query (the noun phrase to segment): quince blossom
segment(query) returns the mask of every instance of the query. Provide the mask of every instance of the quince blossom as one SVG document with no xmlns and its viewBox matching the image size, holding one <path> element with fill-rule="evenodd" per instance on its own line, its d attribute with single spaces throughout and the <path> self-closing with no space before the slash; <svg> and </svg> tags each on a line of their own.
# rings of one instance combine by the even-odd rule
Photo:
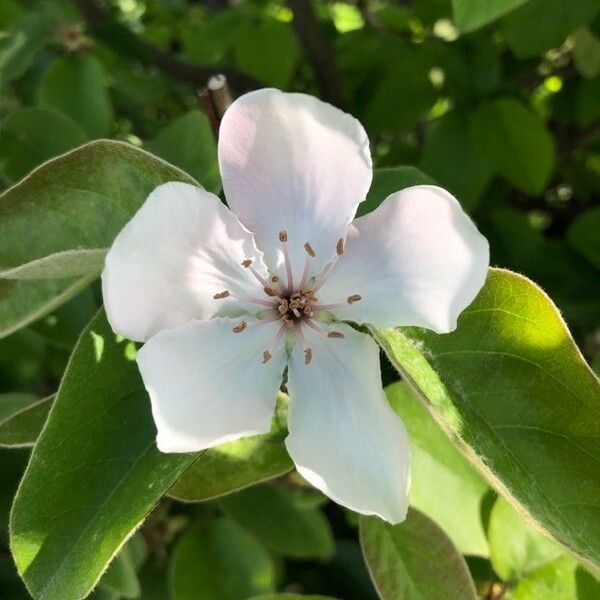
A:
<svg viewBox="0 0 600 600">
<path fill-rule="evenodd" d="M 196 452 L 240 437 L 269 432 L 276 399 L 286 367 L 290 403 L 286 446 L 300 474 L 332 499 L 357 512 L 377 515 L 395 524 L 405 518 L 408 503 L 409 449 L 405 428 L 388 403 L 382 390 L 378 347 L 370 337 L 347 324 L 370 324 L 377 327 L 422 326 L 443 334 L 455 330 L 458 314 L 470 304 L 485 281 L 489 260 L 488 244 L 453 196 L 437 186 L 414 186 L 390 195 L 374 212 L 353 220 L 372 182 L 372 166 L 367 135 L 358 120 L 313 97 L 265 89 L 241 96 L 225 113 L 220 129 L 218 152 L 223 186 L 230 210 L 214 195 L 196 186 L 173 182 L 157 187 L 115 240 L 107 256 L 102 279 L 107 316 L 115 332 L 144 344 L 136 358 L 151 401 L 159 449 L 164 452 Z"/>
</svg>

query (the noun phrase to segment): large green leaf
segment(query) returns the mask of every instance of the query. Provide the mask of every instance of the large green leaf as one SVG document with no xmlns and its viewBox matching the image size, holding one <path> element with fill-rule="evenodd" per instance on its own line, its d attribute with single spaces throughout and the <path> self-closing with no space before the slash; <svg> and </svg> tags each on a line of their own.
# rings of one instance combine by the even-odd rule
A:
<svg viewBox="0 0 600 600">
<path fill-rule="evenodd" d="M 194 183 L 193 179 L 177 168 L 150 154 L 125 143 L 103 140 L 90 143 L 46 163 L 0 196 L 0 277 L 23 278 L 67 277 L 89 274 L 98 274 L 102 267 L 104 253 L 116 235 L 141 205 L 153 188 L 167 181 L 182 181 Z M 31 235 L 32 228 L 36 230 L 36 235 Z"/>
<path fill-rule="evenodd" d="M 220 192 L 221 187 L 216 145 L 213 132 L 206 116 L 198 110 L 192 110 L 167 125 L 152 142 L 147 145 L 150 151 L 180 168 L 192 176 L 205 188 L 216 193 Z"/>
<path fill-rule="evenodd" d="M 409 434 L 411 453 L 411 473 L 410 504 L 439 524 L 463 554 L 487 556 L 488 547 L 480 516 L 481 504 L 484 496 L 489 490 L 489 486 L 466 459 L 455 449 L 450 441 L 428 413 L 427 409 L 404 382 L 398 382 L 386 388 L 386 395 L 392 407 L 404 422 Z"/>
<path fill-rule="evenodd" d="M 23 177 L 35 167 L 49 159 L 53 158 L 87 142 L 89 138 L 78 124 L 58 111 L 40 108 L 24 108 L 15 111 L 6 116 L 2 122 L 2 134 L 0 138 L 0 169 L 10 181 L 16 181 Z"/>
<path fill-rule="evenodd" d="M 12 280 L 0 279 L 0 338 L 5 337 L 37 320 L 46 315 L 72 298 L 92 282 L 96 278 L 99 271 L 95 271 L 92 275 L 87 275 L 83 277 L 41 280 Z"/>
<path fill-rule="evenodd" d="M 281 555 L 296 558 L 328 557 L 332 555 L 334 550 L 334 541 L 328 522 L 319 507 L 302 504 L 302 490 L 292 489 L 283 485 L 266 484 L 249 488 L 223 498 L 220 503 L 231 516 L 249 531 L 256 535 L 261 542 L 274 552 Z"/>
<path fill-rule="evenodd" d="M 580 354 L 557 310 L 544 292 L 524 277 L 507 271 L 491 269 L 486 284 L 474 302 L 460 316 L 457 331 L 446 335 L 437 335 L 424 329 L 370 330 L 394 364 L 429 407 L 438 421 L 462 450 L 482 471 L 497 489 L 551 535 L 590 564 L 600 563 L 600 384 Z"/>
<path fill-rule="evenodd" d="M 81 126 L 86 133 L 92 138 L 101 138 L 111 134 L 114 119 L 112 102 L 108 93 L 105 76 L 101 62 L 93 56 L 81 54 L 74 54 L 69 56 L 57 58 L 50 64 L 40 84 L 39 96 L 41 104 L 57 109 L 70 117 Z"/>
<path fill-rule="evenodd" d="M 222 444 L 204 452 L 186 473 L 180 478 L 169 492 L 169 496 L 188 502 L 197 502 L 212 499 L 282 475 L 293 468 L 293 463 L 288 454 L 283 441 L 287 432 L 286 428 L 275 419 L 274 429 L 269 434 L 259 435 Z"/>
<path fill-rule="evenodd" d="M 161 497 L 196 458 L 195 454 L 162 454 L 155 447 L 155 429 L 150 413 L 148 396 L 143 391 L 136 363 L 131 358 L 128 343 L 116 338 L 101 311 L 84 331 L 73 353 L 45 427 L 35 447 L 14 503 L 11 520 L 11 546 L 18 569 L 33 597 L 48 600 L 67 600 L 81 598 L 91 590 L 114 555 Z"/>
<path fill-rule="evenodd" d="M 574 219 L 567 230 L 567 238 L 570 244 L 575 248 L 595 266 L 600 268 L 600 207 L 595 207 L 587 210 Z"/>
<path fill-rule="evenodd" d="M 468 127 L 468 118 L 464 113 L 453 111 L 441 118 L 428 134 L 424 151 L 424 161 L 423 166 L 425 171 L 456 196 L 466 210 L 472 210 L 477 204 L 493 176 L 493 170 L 489 159 L 475 148 Z"/>
<path fill-rule="evenodd" d="M 179 541 L 172 555 L 169 571 L 170 599 L 175 600 L 196 600 L 200 597 L 204 600 L 236 600 L 274 591 L 275 587 L 275 567 L 268 553 L 254 537 L 230 519 L 222 518 L 203 523 L 200 527 L 191 527 Z"/>
<path fill-rule="evenodd" d="M 10 395 L 0 395 L 0 447 L 22 447 L 33 446 L 45 422 L 53 401 L 54 395 L 40 399 L 35 396 L 23 394 L 14 394 Z"/>
<path fill-rule="evenodd" d="M 529 0 L 452 0 L 454 19 L 458 28 L 463 32 L 468 32 L 479 28 L 493 21 L 528 1 Z"/>
<path fill-rule="evenodd" d="M 493 168 L 512 184 L 526 192 L 534 195 L 542 192 L 548 181 L 554 165 L 554 148 L 553 141 L 540 118 L 518 101 L 510 98 L 500 98 L 481 105 L 470 113 L 469 132 L 476 149 L 484 154 Z"/>
<path fill-rule="evenodd" d="M 600 5 L 597 0 L 529 0 L 528 2 L 504 18 L 502 24 L 502 29 L 508 44 L 517 57 L 524 58 L 538 55 L 552 48 L 559 47 L 570 33 L 582 25 L 591 21 L 600 10 Z"/>
<path fill-rule="evenodd" d="M 438 600 L 442 597 L 446 600 L 477 600 L 475 588 L 464 559 L 439 527 L 426 516 L 414 509 L 409 509 L 407 519 L 401 524 L 393 526 L 376 517 L 361 517 L 359 521 L 361 547 L 374 584 L 383 600 Z"/>
</svg>

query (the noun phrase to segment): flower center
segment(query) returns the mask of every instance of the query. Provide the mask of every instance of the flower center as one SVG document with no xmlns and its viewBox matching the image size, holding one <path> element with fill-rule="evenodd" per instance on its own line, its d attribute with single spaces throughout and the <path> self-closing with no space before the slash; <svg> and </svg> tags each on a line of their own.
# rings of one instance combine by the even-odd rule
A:
<svg viewBox="0 0 600 600">
<path fill-rule="evenodd" d="M 297 340 L 302 344 L 304 353 L 304 362 L 309 365 L 313 357 L 312 349 L 307 345 L 302 328 L 307 327 L 329 338 L 343 338 L 344 334 L 329 328 L 330 326 L 315 322 L 313 318 L 317 312 L 343 307 L 361 300 L 361 296 L 357 294 L 349 295 L 345 302 L 323 305 L 319 305 L 316 293 L 328 279 L 335 264 L 344 251 L 344 239 L 339 239 L 336 245 L 336 255 L 311 284 L 307 287 L 311 261 L 316 255 L 310 243 L 306 242 L 304 246 L 306 257 L 302 275 L 297 288 L 294 284 L 294 279 L 287 245 L 288 235 L 286 230 L 282 230 L 278 237 L 282 245 L 286 272 L 287 286 L 283 285 L 279 275 L 273 275 L 268 282 L 254 267 L 251 259 L 244 260 L 241 265 L 250 271 L 263 287 L 266 298 L 256 298 L 243 295 L 233 295 L 227 290 L 214 295 L 215 300 L 231 297 L 268 307 L 273 311 L 265 317 L 251 322 L 241 321 L 232 329 L 234 333 L 241 333 L 251 327 L 278 321 L 282 323 L 269 348 L 263 352 L 263 364 L 269 361 L 278 344 L 287 331 L 293 330 Z"/>
</svg>

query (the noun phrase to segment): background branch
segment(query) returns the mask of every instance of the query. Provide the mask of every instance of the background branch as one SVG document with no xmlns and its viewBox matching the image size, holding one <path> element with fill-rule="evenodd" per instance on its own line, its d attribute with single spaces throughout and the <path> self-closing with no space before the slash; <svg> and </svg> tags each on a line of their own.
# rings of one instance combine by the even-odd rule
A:
<svg viewBox="0 0 600 600">
<path fill-rule="evenodd" d="M 311 0 L 288 0 L 288 4 L 294 14 L 293 25 L 303 48 L 312 67 L 323 99 L 339 107 L 343 106 L 340 77 L 336 66 L 333 52 L 328 40 L 323 33 L 320 25 L 315 16 Z"/>
<path fill-rule="evenodd" d="M 112 20 L 106 10 L 93 0 L 72 0 L 73 4 L 77 7 L 88 27 L 98 39 L 122 56 L 128 56 L 146 66 L 153 67 L 173 80 L 192 85 L 199 88 L 204 87 L 209 79 L 213 76 L 220 73 L 226 76 L 229 83 L 235 90 L 237 95 L 249 90 L 264 87 L 262 83 L 253 77 L 233 68 L 207 65 L 198 65 L 187 62 L 157 48 L 141 39 L 125 26 Z"/>
</svg>

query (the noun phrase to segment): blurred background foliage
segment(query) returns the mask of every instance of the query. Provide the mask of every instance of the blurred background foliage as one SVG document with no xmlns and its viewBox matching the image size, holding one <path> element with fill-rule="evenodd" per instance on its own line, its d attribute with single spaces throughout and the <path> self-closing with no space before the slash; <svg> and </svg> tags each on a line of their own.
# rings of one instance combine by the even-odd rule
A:
<svg viewBox="0 0 600 600">
<path fill-rule="evenodd" d="M 354 1 L 194 0 L 0 0 L 0 189 L 8 187 L 44 161 L 94 139 L 106 137 L 125 141 L 158 155 L 187 171 L 208 189 L 220 192 L 214 135 L 198 93 L 212 73 L 225 72 L 235 95 L 264 85 L 313 94 L 344 108 L 362 121 L 370 135 L 379 189 L 395 190 L 400 179 L 407 185 L 423 180 L 417 169 L 455 194 L 491 242 L 492 264 L 524 273 L 541 285 L 558 305 L 590 364 L 600 369 L 600 122 L 600 3 L 596 0 L 358 0 Z M 290 475 L 278 483 L 265 484 L 216 501 L 187 505 L 169 500 L 162 503 L 141 531 L 128 543 L 94 595 L 100 598 L 246 598 L 280 590 L 327 594 L 352 600 L 377 597 L 361 559 L 354 518 Z M 594 583 L 573 560 L 523 524 L 446 441 L 399 383 L 387 389 L 392 402 L 401 393 L 406 402 L 393 404 L 406 421 L 415 449 L 413 503 L 437 522 L 464 554 L 483 598 L 600 598 Z M 19 393 L 11 401 L 26 403 L 55 392 L 75 340 L 100 303 L 99 289 L 94 285 L 47 317 L 0 340 L 0 394 Z M 27 450 L 0 450 L 0 517 L 3 521 L 0 552 L 0 598 L 26 598 L 8 555 L 5 523 L 10 502 L 27 457 Z M 0 282 L 0 314 L 7 294 L 7 281 Z M 397 377 L 385 369 L 386 385 Z M 444 481 L 442 500 L 435 486 Z"/>
</svg>

